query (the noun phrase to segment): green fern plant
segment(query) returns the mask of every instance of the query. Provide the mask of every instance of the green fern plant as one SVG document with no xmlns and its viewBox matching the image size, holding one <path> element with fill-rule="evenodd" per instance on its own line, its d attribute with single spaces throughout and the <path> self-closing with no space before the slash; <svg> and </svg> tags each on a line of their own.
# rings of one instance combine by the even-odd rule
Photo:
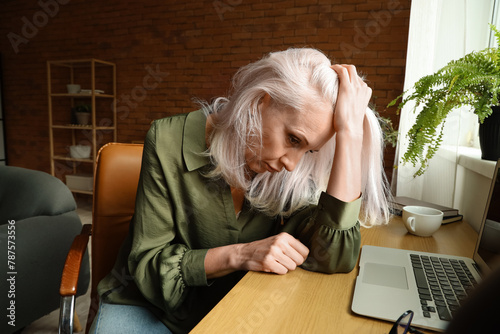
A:
<svg viewBox="0 0 500 334">
<path fill-rule="evenodd" d="M 389 103 L 388 107 L 394 106 L 401 98 L 398 108 L 398 112 L 410 101 L 415 101 L 414 112 L 418 106 L 422 107 L 416 118 L 415 122 L 407 134 L 409 141 L 408 147 L 402 158 L 402 163 L 410 163 L 414 166 L 420 166 L 414 176 L 422 175 L 428 167 L 429 161 L 436 153 L 442 141 L 443 129 L 447 116 L 452 110 L 464 106 L 470 106 L 481 123 L 492 113 L 491 106 L 499 105 L 500 83 L 500 48 L 487 48 L 483 50 L 472 52 L 457 60 L 451 61 L 445 66 L 433 74 L 423 77 L 416 82 L 413 88 L 405 92 Z M 497 42 L 500 46 L 500 33 L 494 25 L 489 26 L 494 32 Z"/>
</svg>

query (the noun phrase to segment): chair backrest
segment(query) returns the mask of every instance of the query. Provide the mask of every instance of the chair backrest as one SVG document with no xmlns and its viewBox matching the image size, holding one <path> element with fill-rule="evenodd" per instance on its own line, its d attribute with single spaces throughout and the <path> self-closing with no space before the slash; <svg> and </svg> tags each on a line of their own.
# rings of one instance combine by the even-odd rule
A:
<svg viewBox="0 0 500 334">
<path fill-rule="evenodd" d="M 109 143 L 101 148 L 98 154 L 94 176 L 94 183 L 91 249 L 92 265 L 91 302 L 87 324 L 87 330 L 92 322 L 98 307 L 97 285 L 111 270 L 114 264 L 121 245 L 128 232 L 129 226 L 135 207 L 135 201 L 141 166 L 143 145 L 139 144 Z"/>
</svg>

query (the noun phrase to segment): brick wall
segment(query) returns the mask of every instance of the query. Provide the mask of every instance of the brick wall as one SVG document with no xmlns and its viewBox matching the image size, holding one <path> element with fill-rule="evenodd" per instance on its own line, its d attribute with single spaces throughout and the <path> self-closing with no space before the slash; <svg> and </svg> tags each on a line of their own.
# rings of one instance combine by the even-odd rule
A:
<svg viewBox="0 0 500 334">
<path fill-rule="evenodd" d="M 320 49 L 336 62 L 353 63 L 365 74 L 373 91 L 374 101 L 382 115 L 391 117 L 396 125 L 399 119 L 394 110 L 384 110 L 387 103 L 401 93 L 403 86 L 409 18 L 410 0 L 285 0 L 214 0 L 204 1 L 182 0 L 171 1 L 145 0 L 141 1 L 54 0 L 10 1 L 2 3 L 0 18 L 0 49 L 3 59 L 4 105 L 8 161 L 11 165 L 46 171 L 50 171 L 47 108 L 47 83 L 46 60 L 94 58 L 115 62 L 117 67 L 118 142 L 142 140 L 152 120 L 172 114 L 194 110 L 193 97 L 209 99 L 224 94 L 228 90 L 231 76 L 241 66 L 258 59 L 265 53 L 288 48 L 308 46 Z M 388 148 L 385 155 L 386 171 L 390 177 L 395 150 Z M 148 81 L 150 89 L 145 90 L 145 78 L 155 72 L 157 81 Z"/>
</svg>

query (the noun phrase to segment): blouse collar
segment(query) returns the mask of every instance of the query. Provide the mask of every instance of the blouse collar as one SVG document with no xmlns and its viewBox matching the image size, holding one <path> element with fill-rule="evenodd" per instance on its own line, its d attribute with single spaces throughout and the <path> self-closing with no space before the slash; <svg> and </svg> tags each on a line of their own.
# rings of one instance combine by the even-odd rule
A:
<svg viewBox="0 0 500 334">
<path fill-rule="evenodd" d="M 188 171 L 193 171 L 206 165 L 210 164 L 210 158 L 201 154 L 201 153 L 206 152 L 207 148 L 205 137 L 206 116 L 202 110 L 199 110 L 188 113 L 184 126 L 183 140 L 182 149 L 184 162 Z"/>
</svg>

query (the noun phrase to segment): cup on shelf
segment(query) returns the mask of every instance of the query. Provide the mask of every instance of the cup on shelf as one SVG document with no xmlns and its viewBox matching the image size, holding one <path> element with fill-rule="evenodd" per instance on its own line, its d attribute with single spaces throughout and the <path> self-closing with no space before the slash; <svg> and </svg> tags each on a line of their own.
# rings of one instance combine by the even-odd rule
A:
<svg viewBox="0 0 500 334">
<path fill-rule="evenodd" d="M 69 94 L 76 94 L 80 93 L 81 89 L 81 86 L 77 84 L 67 84 L 67 90 Z"/>
<path fill-rule="evenodd" d="M 440 227 L 442 223 L 443 217 L 443 212 L 439 210 L 432 208 L 421 206 L 404 206 L 402 215 L 403 219 L 403 222 L 406 228 L 410 233 L 418 236 L 427 237 L 432 236 Z"/>
</svg>

